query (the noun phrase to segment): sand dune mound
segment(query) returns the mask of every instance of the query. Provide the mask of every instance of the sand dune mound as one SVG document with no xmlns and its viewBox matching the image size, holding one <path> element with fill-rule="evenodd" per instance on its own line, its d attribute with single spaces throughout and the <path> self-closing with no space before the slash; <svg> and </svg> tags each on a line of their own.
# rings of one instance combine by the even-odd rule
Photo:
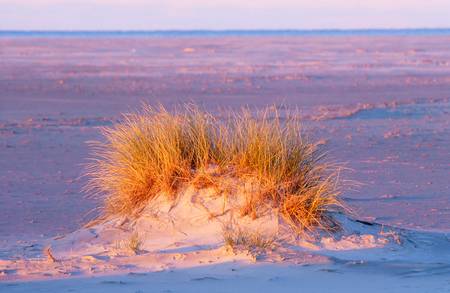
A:
<svg viewBox="0 0 450 293">
<path fill-rule="evenodd" d="M 239 214 L 239 196 L 234 197 L 218 195 L 211 188 L 197 189 L 191 186 L 178 194 L 177 201 L 173 202 L 164 195 L 158 197 L 144 208 L 138 217 L 129 218 L 121 216 L 116 216 L 91 226 L 83 228 L 65 236 L 34 244 L 41 249 L 41 253 L 34 258 L 1 261 L 0 266 L 2 279 L 36 279 L 98 274 L 135 273 L 193 267 L 233 262 L 250 263 L 256 262 L 305 265 L 306 264 L 373 263 L 381 261 L 426 263 L 430 265 L 445 259 L 445 252 L 450 245 L 447 235 L 436 233 L 424 233 L 396 228 L 352 219 L 338 212 L 332 216 L 341 223 L 341 230 L 332 234 L 324 231 L 308 236 L 293 233 L 292 228 L 275 210 L 269 210 L 256 219 Z"/>
<path fill-rule="evenodd" d="M 80 230 L 56 242 L 59 245 L 65 242 L 70 243 L 77 243 L 70 250 L 79 253 L 93 252 L 114 255 L 140 254 L 146 252 L 157 253 L 171 251 L 190 251 L 223 247 L 227 241 L 232 241 L 231 237 L 237 238 L 241 237 L 258 238 L 260 242 L 275 242 L 275 239 L 281 238 L 280 228 L 288 230 L 290 226 L 283 222 L 277 211 L 268 209 L 256 218 L 241 215 L 242 207 L 245 203 L 245 196 L 218 195 L 213 188 L 199 189 L 191 186 L 180 192 L 175 201 L 169 199 L 166 195 L 162 194 L 147 204 L 137 216 L 130 217 L 124 216 L 114 216 L 102 222 Z M 139 247 L 133 252 L 129 245 L 132 241 L 137 241 Z M 262 243 L 254 243 L 255 248 Z M 87 237 L 91 239 L 78 239 Z M 247 247 L 253 245 L 248 243 Z"/>
</svg>

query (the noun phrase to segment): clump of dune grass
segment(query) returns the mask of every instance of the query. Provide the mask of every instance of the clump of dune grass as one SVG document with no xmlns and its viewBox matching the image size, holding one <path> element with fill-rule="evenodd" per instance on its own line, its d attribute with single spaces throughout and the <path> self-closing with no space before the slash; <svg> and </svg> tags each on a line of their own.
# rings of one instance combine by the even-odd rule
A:
<svg viewBox="0 0 450 293">
<path fill-rule="evenodd" d="M 222 236 L 224 241 L 224 245 L 227 249 L 231 249 L 233 251 L 241 249 L 246 250 L 250 252 L 264 251 L 269 249 L 273 247 L 275 242 L 273 237 L 270 237 L 261 233 L 247 231 L 235 225 L 229 223 L 223 226 L 222 232 Z"/>
<path fill-rule="evenodd" d="M 58 261 L 54 255 L 53 254 L 51 248 L 51 246 L 47 246 L 43 249 L 43 253 L 46 257 L 48 261 L 53 263 L 58 262 Z"/>
<path fill-rule="evenodd" d="M 130 237 L 127 244 L 128 248 L 135 254 L 138 254 L 141 248 L 142 242 L 140 238 L 138 233 L 134 232 Z"/>
<path fill-rule="evenodd" d="M 124 251 L 129 252 L 135 255 L 139 254 L 141 250 L 142 244 L 142 239 L 138 233 L 134 231 L 127 239 L 119 240 L 115 242 L 115 249 L 119 250 L 120 251 Z"/>
<path fill-rule="evenodd" d="M 94 158 L 88 166 L 89 183 L 86 190 L 91 194 L 99 195 L 104 199 L 103 216 L 118 215 L 135 216 L 155 197 L 165 194 L 170 200 L 174 200 L 179 189 L 190 184 L 201 188 L 214 184 L 219 187 L 217 178 L 228 177 L 239 179 L 239 182 L 251 182 L 253 188 L 247 195 L 241 210 L 241 215 L 255 218 L 269 209 L 277 209 L 285 220 L 298 231 L 312 231 L 318 227 L 329 230 L 337 226 L 329 215 L 330 211 L 340 207 L 339 194 L 338 169 L 332 164 L 325 162 L 325 154 L 318 145 L 311 142 L 304 136 L 298 116 L 294 113 L 285 113 L 282 118 L 274 106 L 253 113 L 248 108 L 237 112 L 231 112 L 219 119 L 193 105 L 186 105 L 171 113 L 162 107 L 154 108 L 146 105 L 140 113 L 124 115 L 123 121 L 111 127 L 101 129 L 106 141 L 93 143 Z"/>
</svg>

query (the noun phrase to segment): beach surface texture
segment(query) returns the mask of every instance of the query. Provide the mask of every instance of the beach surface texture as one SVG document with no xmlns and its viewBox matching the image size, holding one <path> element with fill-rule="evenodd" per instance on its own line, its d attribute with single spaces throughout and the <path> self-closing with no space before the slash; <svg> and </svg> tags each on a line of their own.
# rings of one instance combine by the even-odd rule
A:
<svg viewBox="0 0 450 293">
<path fill-rule="evenodd" d="M 0 292 L 6 292 L 308 292 L 450 292 L 450 35 L 369 36 L 270 36 L 101 37 L 0 37 Z M 98 199 L 86 197 L 82 190 L 88 178 L 81 176 L 90 156 L 89 141 L 103 140 L 100 129 L 121 121 L 121 114 L 140 109 L 142 102 L 172 108 L 181 103 L 192 102 L 217 115 L 224 109 L 237 110 L 244 106 L 257 110 L 273 104 L 281 113 L 286 110 L 299 110 L 305 132 L 327 150 L 329 157 L 347 167 L 341 178 L 360 184 L 343 192 L 342 199 L 353 212 L 333 214 L 343 228 L 335 233 L 323 233 L 314 237 L 294 237 L 275 213 L 254 220 L 242 216 L 236 224 L 255 234 L 265 235 L 258 245 L 250 247 L 244 243 L 232 247 L 225 245 L 224 227 L 230 224 L 230 214 L 222 214 L 223 202 L 209 189 L 188 188 L 180 193 L 175 207 L 164 200 L 153 202 L 133 221 L 118 217 L 85 227 L 97 214 Z M 273 235 L 283 236 L 272 242 Z"/>
</svg>

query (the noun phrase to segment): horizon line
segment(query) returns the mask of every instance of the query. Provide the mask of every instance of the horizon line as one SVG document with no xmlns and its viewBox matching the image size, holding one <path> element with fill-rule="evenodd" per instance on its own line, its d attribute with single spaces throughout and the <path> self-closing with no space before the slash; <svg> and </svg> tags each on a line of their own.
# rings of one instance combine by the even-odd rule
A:
<svg viewBox="0 0 450 293">
<path fill-rule="evenodd" d="M 342 29 L 337 29 L 220 29 L 195 29 L 189 30 L 185 29 L 159 30 L 0 30 L 0 38 L 101 38 L 175 38 L 198 37 L 307 37 L 322 36 L 333 37 L 366 36 L 372 37 L 379 36 L 450 36 L 450 28 L 392 28 Z"/>
<path fill-rule="evenodd" d="M 381 27 L 377 28 L 241 28 L 213 29 L 200 28 L 190 29 L 176 29 L 178 28 L 170 29 L 0 29 L 0 32 L 197 32 L 195 31 L 204 32 L 231 32 L 235 31 L 239 32 L 246 31 L 250 32 L 265 31 L 276 31 L 274 32 L 283 31 L 370 31 L 393 30 L 393 31 L 400 30 L 450 30 L 450 27 Z"/>
</svg>

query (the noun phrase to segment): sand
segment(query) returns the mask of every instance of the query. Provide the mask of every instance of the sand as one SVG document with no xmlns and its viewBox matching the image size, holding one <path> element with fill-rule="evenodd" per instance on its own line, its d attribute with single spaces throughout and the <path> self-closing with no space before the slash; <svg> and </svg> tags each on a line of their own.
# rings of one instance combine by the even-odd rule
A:
<svg viewBox="0 0 450 293">
<path fill-rule="evenodd" d="M 329 288 L 351 291 L 448 292 L 450 287 L 449 273 L 450 192 L 448 183 L 450 146 L 450 57 L 450 37 L 283 37 L 111 39 L 0 39 L 0 272 L 0 288 L 8 293 L 39 290 L 59 292 L 62 288 L 88 292 L 101 290 L 138 292 L 157 291 L 231 291 L 233 287 L 248 291 L 296 291 L 299 287 L 314 292 L 328 292 Z M 313 243 L 295 243 L 300 252 L 297 263 L 264 260 L 254 263 L 252 255 L 223 253 L 219 236 L 198 245 L 199 254 L 207 260 L 220 256 L 214 263 L 198 264 L 199 258 L 193 251 L 183 252 L 188 260 L 169 265 L 172 256 L 154 252 L 162 247 L 149 246 L 136 267 L 125 267 L 137 256 L 122 256 L 115 262 L 103 260 L 101 252 L 76 251 L 65 264 L 49 264 L 42 253 L 43 247 L 50 243 L 57 258 L 63 258 L 80 243 L 87 230 L 79 229 L 93 214 L 87 214 L 97 203 L 84 197 L 80 190 L 86 179 L 79 177 L 88 154 L 87 141 L 100 138 L 98 129 L 120 119 L 120 113 L 137 108 L 141 101 L 160 102 L 170 107 L 181 101 L 195 101 L 214 111 L 218 106 L 236 108 L 245 105 L 258 107 L 274 103 L 282 107 L 299 107 L 303 113 L 305 126 L 312 136 L 321 140 L 335 160 L 346 163 L 353 171 L 345 173 L 345 178 L 364 183 L 356 190 L 345 191 L 344 198 L 354 211 L 354 216 L 341 218 L 349 231 L 332 239 L 326 236 Z M 355 224 L 352 219 L 366 220 L 374 225 Z M 383 234 L 403 235 L 401 244 L 392 236 Z M 304 261 L 303 255 L 311 255 L 312 262 Z M 93 260 L 100 269 L 91 271 Z M 71 246 L 63 239 L 75 239 Z M 24 282 L 33 278 L 46 281 Z M 42 269 L 41 263 L 46 262 L 47 270 Z"/>
</svg>

